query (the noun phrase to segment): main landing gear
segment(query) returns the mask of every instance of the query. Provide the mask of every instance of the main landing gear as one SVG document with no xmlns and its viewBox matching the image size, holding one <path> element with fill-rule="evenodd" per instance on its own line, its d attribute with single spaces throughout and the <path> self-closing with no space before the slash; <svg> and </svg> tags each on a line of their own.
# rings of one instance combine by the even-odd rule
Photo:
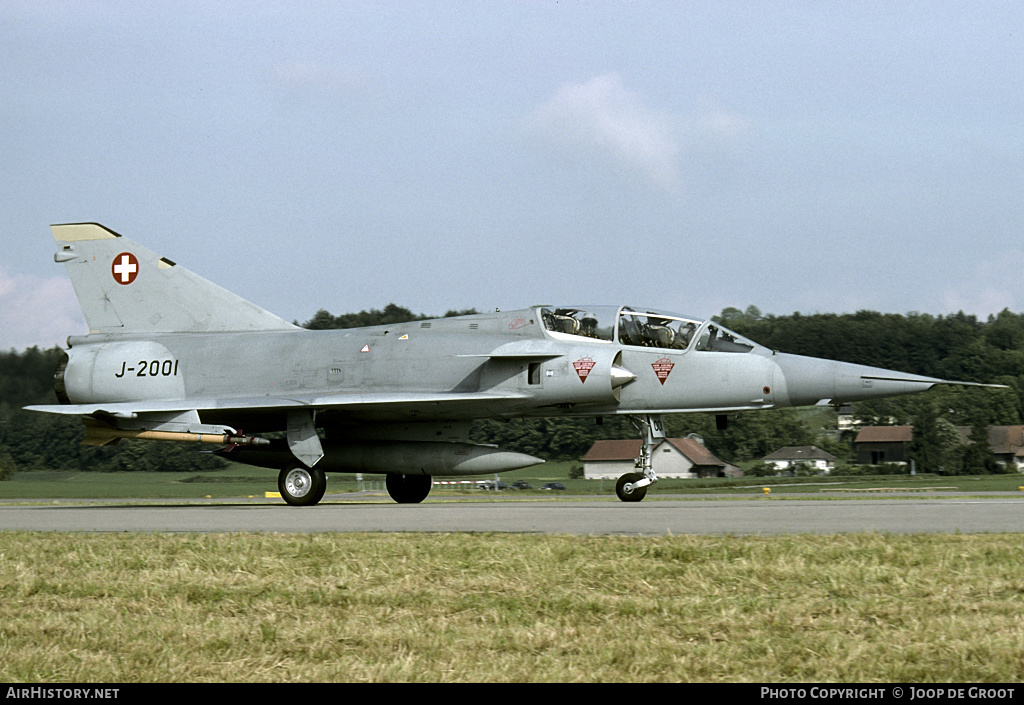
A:
<svg viewBox="0 0 1024 705">
<path fill-rule="evenodd" d="M 316 468 L 309 468 L 299 463 L 294 463 L 281 470 L 278 479 L 278 485 L 281 496 L 289 505 L 298 506 L 309 506 L 317 504 L 325 494 L 326 488 L 326 476 L 324 472 Z"/>
<path fill-rule="evenodd" d="M 665 438 L 663 421 L 660 415 L 631 416 L 631 420 L 643 437 L 640 454 L 636 461 L 635 465 L 641 472 L 626 473 L 619 478 L 616 484 L 616 494 L 621 501 L 628 502 L 638 502 L 645 498 L 649 486 L 657 481 L 657 477 L 653 469 L 652 456 L 655 446 Z"/>
<path fill-rule="evenodd" d="M 326 474 L 318 468 L 309 468 L 298 462 L 289 465 L 280 471 L 278 481 L 280 494 L 287 504 L 294 506 L 311 506 L 317 504 L 324 496 L 326 489 Z M 427 475 L 386 474 L 386 490 L 396 503 L 420 503 L 427 497 L 432 487 L 432 477 Z"/>
<path fill-rule="evenodd" d="M 420 503 L 426 498 L 432 487 L 432 477 L 428 475 L 414 475 L 394 474 L 388 473 L 385 478 L 386 489 L 394 501 L 398 503 Z"/>
</svg>

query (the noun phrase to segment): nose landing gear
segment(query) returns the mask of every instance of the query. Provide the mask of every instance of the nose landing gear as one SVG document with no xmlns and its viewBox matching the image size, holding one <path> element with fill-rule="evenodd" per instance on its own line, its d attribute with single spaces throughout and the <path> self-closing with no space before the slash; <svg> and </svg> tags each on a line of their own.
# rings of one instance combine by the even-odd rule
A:
<svg viewBox="0 0 1024 705">
<path fill-rule="evenodd" d="M 654 447 L 665 438 L 664 425 L 660 415 L 631 416 L 631 420 L 643 437 L 640 455 L 636 460 L 636 467 L 643 472 L 626 473 L 619 478 L 616 484 L 616 494 L 621 501 L 628 502 L 639 502 L 645 497 L 649 486 L 658 480 L 653 468 L 652 460 Z"/>
<path fill-rule="evenodd" d="M 621 501 L 628 502 L 639 502 L 646 496 L 647 490 L 647 486 L 638 486 L 639 482 L 645 478 L 644 474 L 640 473 L 627 473 L 619 477 L 616 484 L 616 494 Z"/>
</svg>

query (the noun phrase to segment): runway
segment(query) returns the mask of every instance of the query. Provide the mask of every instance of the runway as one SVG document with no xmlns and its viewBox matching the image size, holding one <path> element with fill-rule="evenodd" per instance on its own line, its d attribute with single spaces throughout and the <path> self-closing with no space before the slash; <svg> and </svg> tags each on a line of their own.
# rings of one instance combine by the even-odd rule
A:
<svg viewBox="0 0 1024 705">
<path fill-rule="evenodd" d="M 46 504 L 11 504 L 0 506 L 0 530 L 87 532 L 264 532 L 287 533 L 339 532 L 494 532 L 505 533 L 661 535 L 669 534 L 746 535 L 871 532 L 896 533 L 999 533 L 1024 531 L 1024 495 L 990 493 L 944 497 L 894 497 L 863 499 L 797 499 L 756 497 L 720 499 L 648 499 L 639 503 L 623 503 L 613 499 L 505 500 L 479 501 L 439 499 L 413 505 L 401 505 L 368 498 L 328 499 L 315 507 L 295 508 L 275 499 L 243 500 L 205 500 L 201 502 L 62 501 Z"/>
</svg>

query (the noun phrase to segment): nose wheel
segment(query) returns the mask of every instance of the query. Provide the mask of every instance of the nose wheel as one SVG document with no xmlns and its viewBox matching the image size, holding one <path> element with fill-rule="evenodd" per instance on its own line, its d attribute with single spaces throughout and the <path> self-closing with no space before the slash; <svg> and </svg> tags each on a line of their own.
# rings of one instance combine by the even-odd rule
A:
<svg viewBox="0 0 1024 705">
<path fill-rule="evenodd" d="M 616 494 L 621 501 L 628 502 L 639 502 L 646 496 L 647 490 L 647 486 L 637 486 L 637 483 L 644 479 L 643 473 L 628 473 L 621 476 L 616 483 Z"/>
<path fill-rule="evenodd" d="M 636 460 L 635 467 L 643 471 L 623 474 L 616 483 L 616 494 L 621 501 L 628 502 L 639 502 L 646 496 L 647 488 L 658 480 L 653 468 L 653 453 L 656 446 L 665 438 L 664 425 L 661 417 L 657 415 L 647 415 L 643 416 L 630 417 L 633 423 L 642 435 L 643 439 L 640 451 L 640 455 Z"/>
</svg>

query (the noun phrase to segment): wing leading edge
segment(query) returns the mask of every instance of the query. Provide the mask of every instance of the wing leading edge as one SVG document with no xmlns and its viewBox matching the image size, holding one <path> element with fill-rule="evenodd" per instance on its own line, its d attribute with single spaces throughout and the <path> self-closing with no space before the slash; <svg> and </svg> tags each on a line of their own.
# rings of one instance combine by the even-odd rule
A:
<svg viewBox="0 0 1024 705">
<path fill-rule="evenodd" d="M 465 406 L 530 399 L 529 395 L 514 393 L 351 393 L 324 395 L 297 395 L 289 397 L 206 398 L 105 403 L 50 405 L 32 405 L 24 408 L 32 411 L 79 416 L 110 416 L 118 418 L 133 418 L 141 414 L 182 412 L 187 411 L 286 411 L 292 409 L 331 410 L 351 410 L 366 409 L 414 412 L 418 409 L 429 410 L 436 414 L 441 409 L 447 408 L 454 412 Z"/>
</svg>

